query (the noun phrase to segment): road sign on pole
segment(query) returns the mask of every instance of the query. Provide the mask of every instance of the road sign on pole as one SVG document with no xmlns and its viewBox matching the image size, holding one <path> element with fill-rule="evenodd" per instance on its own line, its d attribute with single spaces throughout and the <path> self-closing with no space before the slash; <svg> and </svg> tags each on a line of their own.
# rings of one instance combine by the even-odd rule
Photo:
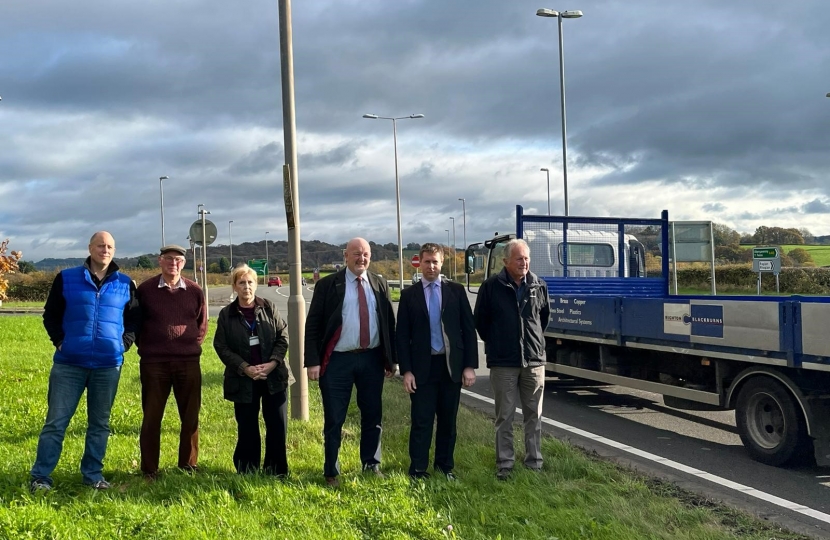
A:
<svg viewBox="0 0 830 540">
<path fill-rule="evenodd" d="M 267 272 L 267 261 L 264 259 L 259 259 L 255 260 L 248 260 L 247 263 L 250 268 L 255 271 L 258 276 L 265 276 Z"/>
<path fill-rule="evenodd" d="M 412 256 L 411 261 L 411 265 L 415 268 L 419 268 L 420 266 L 420 258 L 418 254 Z"/>
</svg>

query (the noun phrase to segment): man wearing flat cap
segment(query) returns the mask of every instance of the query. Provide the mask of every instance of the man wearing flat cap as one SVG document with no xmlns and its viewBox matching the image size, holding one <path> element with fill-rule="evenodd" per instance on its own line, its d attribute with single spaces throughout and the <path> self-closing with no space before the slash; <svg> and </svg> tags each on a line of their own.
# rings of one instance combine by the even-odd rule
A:
<svg viewBox="0 0 830 540">
<path fill-rule="evenodd" d="M 172 389 L 176 402 L 181 424 L 177 467 L 190 472 L 197 470 L 198 452 L 198 420 L 201 403 L 201 373 L 200 366 L 201 346 L 207 330 L 207 308 L 202 290 L 197 283 L 185 278 L 181 273 L 185 265 L 187 250 L 179 245 L 168 245 L 161 248 L 158 260 L 162 273 L 143 282 L 136 291 L 142 315 L 142 321 L 137 342 L 140 359 L 140 374 L 143 420 L 140 435 L 141 469 L 148 481 L 155 479 L 159 472 L 160 442 L 161 425 L 166 404 Z"/>
</svg>

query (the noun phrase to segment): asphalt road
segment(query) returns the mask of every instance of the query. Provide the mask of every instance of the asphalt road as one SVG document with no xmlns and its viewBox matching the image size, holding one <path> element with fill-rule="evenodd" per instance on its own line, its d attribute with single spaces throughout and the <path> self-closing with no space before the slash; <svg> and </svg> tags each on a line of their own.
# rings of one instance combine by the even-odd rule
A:
<svg viewBox="0 0 830 540">
<path fill-rule="evenodd" d="M 830 469 L 809 465 L 787 468 L 770 467 L 753 461 L 745 451 L 737 434 L 733 412 L 711 412 L 683 411 L 664 406 L 661 395 L 615 386 L 584 384 L 549 378 L 546 384 L 544 416 L 565 426 L 545 426 L 554 436 L 647 474 L 672 481 L 686 489 L 728 504 L 797 532 L 820 538 L 830 538 Z M 258 294 L 274 301 L 283 314 L 287 314 L 288 287 L 259 287 Z M 488 370 L 484 366 L 477 371 L 477 381 L 471 392 L 484 397 L 492 397 Z M 473 396 L 465 395 L 462 399 L 466 405 L 492 415 L 492 405 Z M 302 290 L 307 302 L 312 298 L 311 286 Z M 615 441 L 618 445 L 610 445 L 595 436 Z M 479 342 L 482 367 L 484 363 L 483 344 Z M 210 291 L 218 299 L 222 289 Z M 218 306 L 211 306 L 212 315 L 218 312 Z M 470 302 L 474 305 L 475 295 L 469 294 Z M 227 297 L 231 291 L 227 287 L 223 292 Z"/>
</svg>

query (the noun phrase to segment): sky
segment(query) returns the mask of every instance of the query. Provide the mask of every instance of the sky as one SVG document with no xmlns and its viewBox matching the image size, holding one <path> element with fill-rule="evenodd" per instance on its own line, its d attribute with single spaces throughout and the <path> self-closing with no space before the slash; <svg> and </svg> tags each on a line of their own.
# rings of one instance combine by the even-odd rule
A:
<svg viewBox="0 0 830 540">
<path fill-rule="evenodd" d="M 357 235 L 378 243 L 397 242 L 392 121 L 363 119 L 364 114 L 425 117 L 396 122 L 403 242 L 447 242 L 448 229 L 458 246 L 514 230 L 516 203 L 528 214 L 547 213 L 549 167 L 551 213 L 564 213 L 557 19 L 536 17 L 537 8 L 583 10 L 583 18 L 563 20 L 568 158 L 568 187 L 570 215 L 655 218 L 666 208 L 671 220 L 711 220 L 750 234 L 760 225 L 805 228 L 815 235 L 830 234 L 830 42 L 830 13 L 824 0 L 767 1 L 581 0 L 558 6 L 538 0 L 294 0 L 292 10 L 301 239 L 340 244 Z M 85 256 L 90 235 L 103 228 L 114 235 L 119 257 L 156 252 L 161 245 L 160 175 L 163 180 L 165 240 L 184 245 L 201 203 L 219 230 L 215 245 L 264 240 L 286 240 L 287 230 L 282 191 L 283 144 L 278 0 L 146 0 L 31 0 L 0 3 L 0 234 L 27 260 Z"/>
</svg>

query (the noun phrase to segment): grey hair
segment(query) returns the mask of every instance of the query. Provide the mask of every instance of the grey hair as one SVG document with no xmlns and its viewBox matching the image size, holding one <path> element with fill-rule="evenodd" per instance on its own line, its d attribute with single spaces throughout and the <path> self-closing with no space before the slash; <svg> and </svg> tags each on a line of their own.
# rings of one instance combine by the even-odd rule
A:
<svg viewBox="0 0 830 540">
<path fill-rule="evenodd" d="M 510 259 L 512 252 L 515 247 L 519 246 L 523 247 L 529 251 L 529 246 L 524 239 L 512 239 L 504 245 L 502 255 L 504 260 Z"/>
</svg>

